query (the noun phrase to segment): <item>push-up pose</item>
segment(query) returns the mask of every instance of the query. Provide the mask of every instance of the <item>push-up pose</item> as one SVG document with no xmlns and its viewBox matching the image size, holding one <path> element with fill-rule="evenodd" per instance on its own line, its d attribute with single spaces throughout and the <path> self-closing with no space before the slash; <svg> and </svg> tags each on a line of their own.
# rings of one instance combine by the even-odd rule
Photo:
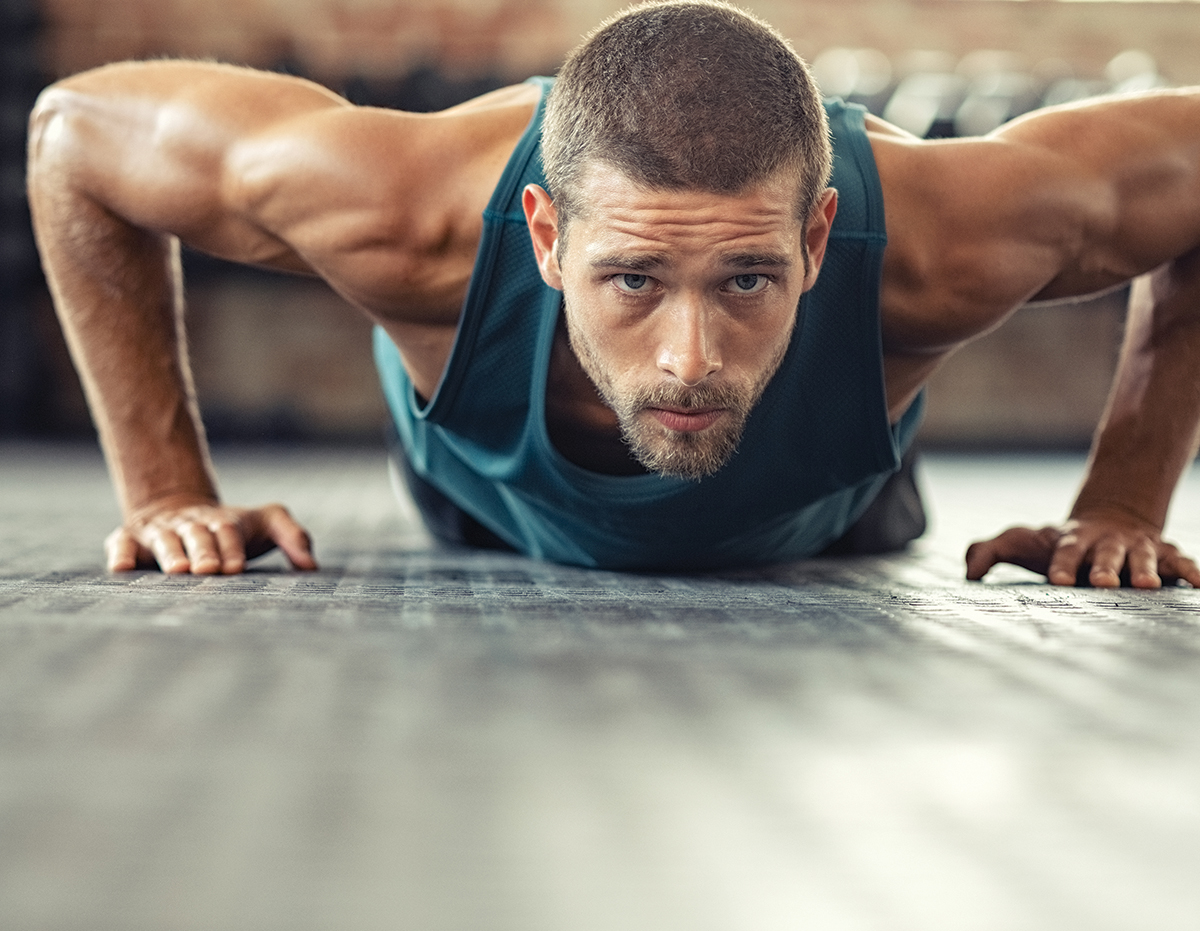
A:
<svg viewBox="0 0 1200 931">
<path fill-rule="evenodd" d="M 569 57 L 556 82 L 535 79 L 431 116 L 357 107 L 306 80 L 211 64 L 171 62 L 114 65 L 64 80 L 44 93 L 31 120 L 29 189 L 43 261 L 123 507 L 124 523 L 107 542 L 110 569 L 157 563 L 165 572 L 238 573 L 247 559 L 278 545 L 298 568 L 314 566 L 307 534 L 279 505 L 242 509 L 220 503 L 188 374 L 178 242 L 227 259 L 321 277 L 377 324 L 376 357 L 399 437 L 398 460 L 435 531 L 500 542 L 537 557 L 608 567 L 687 568 L 785 561 L 821 552 L 851 530 L 899 464 L 919 421 L 922 385 L 949 354 L 1029 301 L 1070 298 L 1135 280 L 1121 362 L 1082 488 L 1066 524 L 1037 530 L 1016 527 L 967 551 L 967 576 L 980 579 L 996 562 L 1016 562 L 1069 585 L 1089 566 L 1092 584 L 1200 582 L 1198 566 L 1159 537 L 1173 489 L 1196 451 L 1200 400 L 1200 91 L 1163 91 L 1036 112 L 979 139 L 923 142 L 853 107 L 821 102 L 805 66 L 769 26 L 719 2 L 686 0 L 637 6 L 600 27 Z"/>
</svg>

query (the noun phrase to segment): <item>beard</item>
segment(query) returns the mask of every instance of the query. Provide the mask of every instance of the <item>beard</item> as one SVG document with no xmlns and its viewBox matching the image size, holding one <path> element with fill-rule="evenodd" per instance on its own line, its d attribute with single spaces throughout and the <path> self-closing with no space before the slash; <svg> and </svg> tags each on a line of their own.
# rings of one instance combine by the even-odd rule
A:
<svg viewBox="0 0 1200 931">
<path fill-rule="evenodd" d="M 648 470 L 666 476 L 698 481 L 719 471 L 732 457 L 738 448 L 748 417 L 782 363 L 790 342 L 791 327 L 766 367 L 753 382 L 745 384 L 723 382 L 689 387 L 670 380 L 653 386 L 622 389 L 616 386 L 609 370 L 591 344 L 572 324 L 568 314 L 567 325 L 569 343 L 584 370 L 605 402 L 616 413 L 623 440 L 636 460 Z M 651 408 L 665 408 L 684 411 L 720 409 L 723 413 L 716 422 L 701 430 L 680 431 L 669 428 L 650 413 Z"/>
</svg>

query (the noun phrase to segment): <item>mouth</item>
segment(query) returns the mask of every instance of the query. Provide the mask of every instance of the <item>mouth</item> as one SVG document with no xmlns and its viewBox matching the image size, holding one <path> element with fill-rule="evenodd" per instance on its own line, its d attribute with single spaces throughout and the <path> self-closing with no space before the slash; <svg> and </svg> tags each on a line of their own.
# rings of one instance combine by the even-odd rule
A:
<svg viewBox="0 0 1200 931">
<path fill-rule="evenodd" d="M 649 407 L 645 410 L 667 428 L 675 432 L 686 433 L 699 432 L 711 426 L 725 414 L 725 408 L 686 409 L 669 407 Z"/>
</svg>

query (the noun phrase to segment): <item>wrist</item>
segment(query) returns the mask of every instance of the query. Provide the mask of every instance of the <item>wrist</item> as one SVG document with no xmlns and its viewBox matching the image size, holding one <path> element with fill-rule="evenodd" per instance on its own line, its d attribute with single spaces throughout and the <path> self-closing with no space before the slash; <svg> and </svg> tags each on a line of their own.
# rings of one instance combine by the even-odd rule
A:
<svg viewBox="0 0 1200 931">
<path fill-rule="evenodd" d="M 1069 519 L 1073 521 L 1105 521 L 1135 526 L 1156 532 L 1161 532 L 1164 521 L 1154 517 L 1151 508 L 1141 507 L 1138 503 L 1105 497 L 1089 495 L 1085 489 L 1077 498 L 1069 514 Z"/>
<path fill-rule="evenodd" d="M 218 503 L 219 499 L 215 474 L 201 430 L 186 419 L 176 417 L 173 430 L 159 430 L 160 437 L 149 439 L 141 436 L 116 442 L 105 430 L 101 432 L 102 444 L 126 522 L 132 523 L 165 508 Z"/>
</svg>

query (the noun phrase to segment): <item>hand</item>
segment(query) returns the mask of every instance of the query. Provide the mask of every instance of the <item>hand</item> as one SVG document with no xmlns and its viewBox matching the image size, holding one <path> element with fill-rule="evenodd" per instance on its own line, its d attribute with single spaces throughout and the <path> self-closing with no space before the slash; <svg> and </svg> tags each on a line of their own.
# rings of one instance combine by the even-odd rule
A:
<svg viewBox="0 0 1200 931">
<path fill-rule="evenodd" d="M 283 506 L 276 504 L 251 509 L 231 507 L 212 503 L 187 503 L 169 502 L 141 512 L 109 535 L 105 542 L 108 569 L 113 572 L 158 566 L 166 573 L 235 574 L 242 572 L 248 560 L 279 547 L 296 569 L 311 570 L 317 568 L 312 552 L 310 537 Z"/>
<path fill-rule="evenodd" d="M 980 580 L 997 563 L 1011 563 L 1047 576 L 1051 584 L 1067 586 L 1086 583 L 1096 587 L 1118 587 L 1125 573 L 1129 584 L 1138 588 L 1159 588 L 1165 581 L 1173 584 L 1181 579 L 1200 588 L 1200 568 L 1173 545 L 1162 540 L 1158 530 L 1127 520 L 1106 518 L 1072 519 L 1060 527 L 1049 526 L 1038 529 L 1014 527 L 989 540 L 974 543 L 967 549 L 967 579 Z"/>
</svg>

